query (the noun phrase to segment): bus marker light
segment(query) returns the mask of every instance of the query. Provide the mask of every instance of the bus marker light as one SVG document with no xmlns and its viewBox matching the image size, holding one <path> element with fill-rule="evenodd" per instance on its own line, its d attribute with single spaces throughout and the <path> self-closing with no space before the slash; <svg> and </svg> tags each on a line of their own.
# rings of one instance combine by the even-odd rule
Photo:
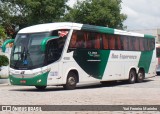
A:
<svg viewBox="0 0 160 114">
<path fill-rule="evenodd" d="M 40 83 L 41 81 L 41 79 L 37 80 L 37 83 Z"/>
</svg>

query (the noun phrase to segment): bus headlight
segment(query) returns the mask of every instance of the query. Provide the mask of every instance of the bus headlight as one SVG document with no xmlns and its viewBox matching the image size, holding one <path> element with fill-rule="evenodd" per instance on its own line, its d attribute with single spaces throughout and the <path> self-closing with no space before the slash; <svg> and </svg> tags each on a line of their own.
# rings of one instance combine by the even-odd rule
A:
<svg viewBox="0 0 160 114">
<path fill-rule="evenodd" d="M 10 71 L 9 70 L 9 75 L 13 75 L 14 74 Z"/>
<path fill-rule="evenodd" d="M 43 70 L 42 69 L 41 73 L 45 73 L 50 71 L 51 69 L 52 68 L 48 68 Z"/>
<path fill-rule="evenodd" d="M 32 74 L 35 76 L 40 75 L 50 71 L 50 69 L 43 69 L 45 70 L 41 70 L 40 72 L 36 72 Z"/>
<path fill-rule="evenodd" d="M 32 75 L 36 76 L 42 74 L 41 72 L 32 73 L 34 74 Z"/>
</svg>

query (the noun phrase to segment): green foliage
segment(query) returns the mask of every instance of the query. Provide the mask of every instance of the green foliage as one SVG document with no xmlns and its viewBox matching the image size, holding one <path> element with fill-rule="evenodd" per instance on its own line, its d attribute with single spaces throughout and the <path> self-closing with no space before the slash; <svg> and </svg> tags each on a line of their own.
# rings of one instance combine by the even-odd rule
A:
<svg viewBox="0 0 160 114">
<path fill-rule="evenodd" d="M 70 9 L 66 15 L 65 14 L 64 20 L 69 21 L 81 23 L 96 25 L 112 27 L 113 28 L 117 28 L 122 29 L 124 28 L 122 23 L 127 17 L 126 15 L 122 14 L 121 13 L 121 0 L 86 0 L 82 2 L 78 1 L 78 3 L 72 8 L 70 8 Z"/>
<path fill-rule="evenodd" d="M 33 0 L 34 1 L 30 0 L 30 1 L 32 1 L 27 3 L 27 4 L 29 16 L 28 19 L 29 24 L 31 25 L 39 23 L 48 23 L 52 22 L 57 21 L 61 18 L 62 15 L 63 17 L 65 10 L 65 2 L 68 0 Z"/>
<path fill-rule="evenodd" d="M 64 14 L 66 6 L 66 4 L 65 3 L 69 0 L 0 0 L 0 16 L 1 22 L 0 24 L 3 25 L 8 35 L 12 36 L 16 31 L 15 30 L 15 26 L 18 25 L 20 29 L 31 25 L 44 23 L 48 23 L 56 21 L 60 21 L 59 20 Z"/>
<path fill-rule="evenodd" d="M 0 39 L 3 39 L 3 41 L 6 37 L 5 30 L 1 25 L 0 28 Z"/>
<path fill-rule="evenodd" d="M 3 66 L 7 66 L 9 63 L 9 58 L 8 60 L 7 56 L 4 55 L 0 55 L 0 67 Z"/>
<path fill-rule="evenodd" d="M 7 34 L 7 36 L 9 36 L 13 38 L 16 33 L 15 28 L 18 24 L 20 30 L 21 29 L 25 27 L 37 24 L 45 23 L 49 23 L 59 21 L 66 21 L 82 23 L 102 26 L 106 26 L 114 28 L 124 28 L 122 23 L 127 17 L 126 15 L 122 14 L 121 13 L 121 0 L 79 0 L 77 4 L 72 8 L 71 8 L 65 4 L 69 0 L 0 0 L 0 23 L 4 28 Z"/>
</svg>

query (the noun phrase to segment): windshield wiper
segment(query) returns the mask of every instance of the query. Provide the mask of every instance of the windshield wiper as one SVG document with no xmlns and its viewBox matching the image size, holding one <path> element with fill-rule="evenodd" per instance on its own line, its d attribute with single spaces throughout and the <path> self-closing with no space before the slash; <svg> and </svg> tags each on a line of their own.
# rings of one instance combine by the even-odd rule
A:
<svg viewBox="0 0 160 114">
<path fill-rule="evenodd" d="M 25 47 L 24 47 L 22 52 L 16 52 L 13 54 L 18 54 L 18 59 L 15 64 L 14 67 L 17 68 L 18 62 L 22 61 L 24 63 L 25 58 L 28 58 L 25 56 L 27 56 L 25 51 Z"/>
</svg>

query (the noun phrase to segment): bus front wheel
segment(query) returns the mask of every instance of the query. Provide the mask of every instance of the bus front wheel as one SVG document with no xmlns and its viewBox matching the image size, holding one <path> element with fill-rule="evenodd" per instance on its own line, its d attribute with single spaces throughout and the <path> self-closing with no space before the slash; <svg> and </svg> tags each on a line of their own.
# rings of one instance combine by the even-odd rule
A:
<svg viewBox="0 0 160 114">
<path fill-rule="evenodd" d="M 77 78 L 75 73 L 74 72 L 70 72 L 67 77 L 67 81 L 65 85 L 63 85 L 64 89 L 68 90 L 72 90 L 75 89 L 77 82 Z"/>
<path fill-rule="evenodd" d="M 128 82 L 131 84 L 135 83 L 136 79 L 136 71 L 132 69 L 133 70 L 130 70 L 129 74 L 129 78 Z"/>
</svg>

